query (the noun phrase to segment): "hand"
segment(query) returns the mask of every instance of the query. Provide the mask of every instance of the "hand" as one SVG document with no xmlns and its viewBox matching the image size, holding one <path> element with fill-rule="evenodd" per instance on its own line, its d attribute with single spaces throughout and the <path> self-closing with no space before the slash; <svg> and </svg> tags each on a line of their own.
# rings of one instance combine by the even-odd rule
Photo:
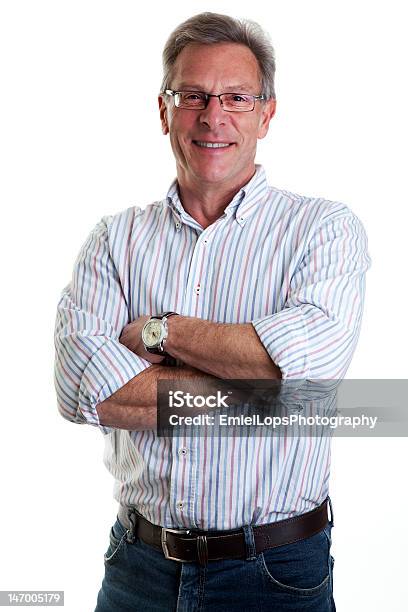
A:
<svg viewBox="0 0 408 612">
<path fill-rule="evenodd" d="M 165 356 L 157 355 L 149 352 L 145 350 L 141 336 L 142 328 L 150 316 L 143 316 L 136 319 L 124 327 L 118 341 L 136 354 L 152 363 L 161 363 L 165 358 Z"/>
</svg>

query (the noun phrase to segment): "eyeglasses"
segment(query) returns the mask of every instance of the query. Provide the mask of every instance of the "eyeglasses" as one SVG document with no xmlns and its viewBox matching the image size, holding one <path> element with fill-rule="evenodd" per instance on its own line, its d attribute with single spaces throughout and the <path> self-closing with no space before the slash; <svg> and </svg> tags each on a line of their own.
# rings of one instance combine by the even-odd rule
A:
<svg viewBox="0 0 408 612">
<path fill-rule="evenodd" d="M 179 108 L 197 110 L 202 110 L 206 108 L 210 97 L 217 97 L 223 110 L 231 112 L 244 112 L 253 111 L 256 100 L 265 100 L 266 96 L 262 94 L 257 96 L 246 94 L 237 93 L 209 94 L 204 92 L 194 91 L 175 91 L 167 88 L 163 93 L 174 96 L 175 102 L 175 106 Z"/>
</svg>

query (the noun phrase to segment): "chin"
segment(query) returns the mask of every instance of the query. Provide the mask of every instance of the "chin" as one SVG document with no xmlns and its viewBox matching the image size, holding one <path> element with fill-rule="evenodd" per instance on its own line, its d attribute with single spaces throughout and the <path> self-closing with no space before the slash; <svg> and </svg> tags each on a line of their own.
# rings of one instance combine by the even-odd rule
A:
<svg viewBox="0 0 408 612">
<path fill-rule="evenodd" d="M 218 182 L 227 179 L 232 174 L 233 168 L 219 167 L 220 168 L 215 167 L 211 168 L 210 166 L 205 168 L 197 168 L 195 172 L 196 176 L 200 178 L 201 180 L 211 182 Z"/>
</svg>

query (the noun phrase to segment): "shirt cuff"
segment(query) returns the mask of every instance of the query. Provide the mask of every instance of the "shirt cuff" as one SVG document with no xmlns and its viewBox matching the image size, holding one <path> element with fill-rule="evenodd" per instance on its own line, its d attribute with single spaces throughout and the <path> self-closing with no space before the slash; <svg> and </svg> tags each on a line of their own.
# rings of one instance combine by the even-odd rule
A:
<svg viewBox="0 0 408 612">
<path fill-rule="evenodd" d="M 308 334 L 303 315 L 298 307 L 284 309 L 275 314 L 253 320 L 252 324 L 261 342 L 274 363 L 281 369 L 282 381 L 291 381 L 292 385 L 298 378 L 300 386 L 308 378 L 311 364 L 308 355 Z"/>
<path fill-rule="evenodd" d="M 113 432 L 115 428 L 102 425 L 99 420 L 96 406 L 109 397 L 133 378 L 153 364 L 138 356 L 123 345 L 117 340 L 109 339 L 93 354 L 83 373 L 79 391 L 79 410 L 88 424 L 96 426 L 105 434 Z"/>
</svg>

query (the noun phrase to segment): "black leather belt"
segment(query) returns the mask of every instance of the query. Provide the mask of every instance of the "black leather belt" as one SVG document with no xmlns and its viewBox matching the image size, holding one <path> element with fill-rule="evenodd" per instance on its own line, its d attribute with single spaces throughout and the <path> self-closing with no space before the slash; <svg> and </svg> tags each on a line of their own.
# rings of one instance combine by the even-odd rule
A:
<svg viewBox="0 0 408 612">
<path fill-rule="evenodd" d="M 127 541 L 131 543 L 138 537 L 146 543 L 162 551 L 167 559 L 184 562 L 197 562 L 205 565 L 207 561 L 247 557 L 247 550 L 243 528 L 226 531 L 206 531 L 195 529 L 181 529 L 165 528 L 150 522 L 132 507 L 119 505 L 118 517 L 123 526 L 127 529 Z M 327 525 L 328 519 L 327 504 L 330 499 L 326 498 L 322 504 L 313 510 L 288 519 L 262 525 L 252 525 L 257 555 L 264 550 L 290 543 L 309 537 L 319 532 Z"/>
</svg>

